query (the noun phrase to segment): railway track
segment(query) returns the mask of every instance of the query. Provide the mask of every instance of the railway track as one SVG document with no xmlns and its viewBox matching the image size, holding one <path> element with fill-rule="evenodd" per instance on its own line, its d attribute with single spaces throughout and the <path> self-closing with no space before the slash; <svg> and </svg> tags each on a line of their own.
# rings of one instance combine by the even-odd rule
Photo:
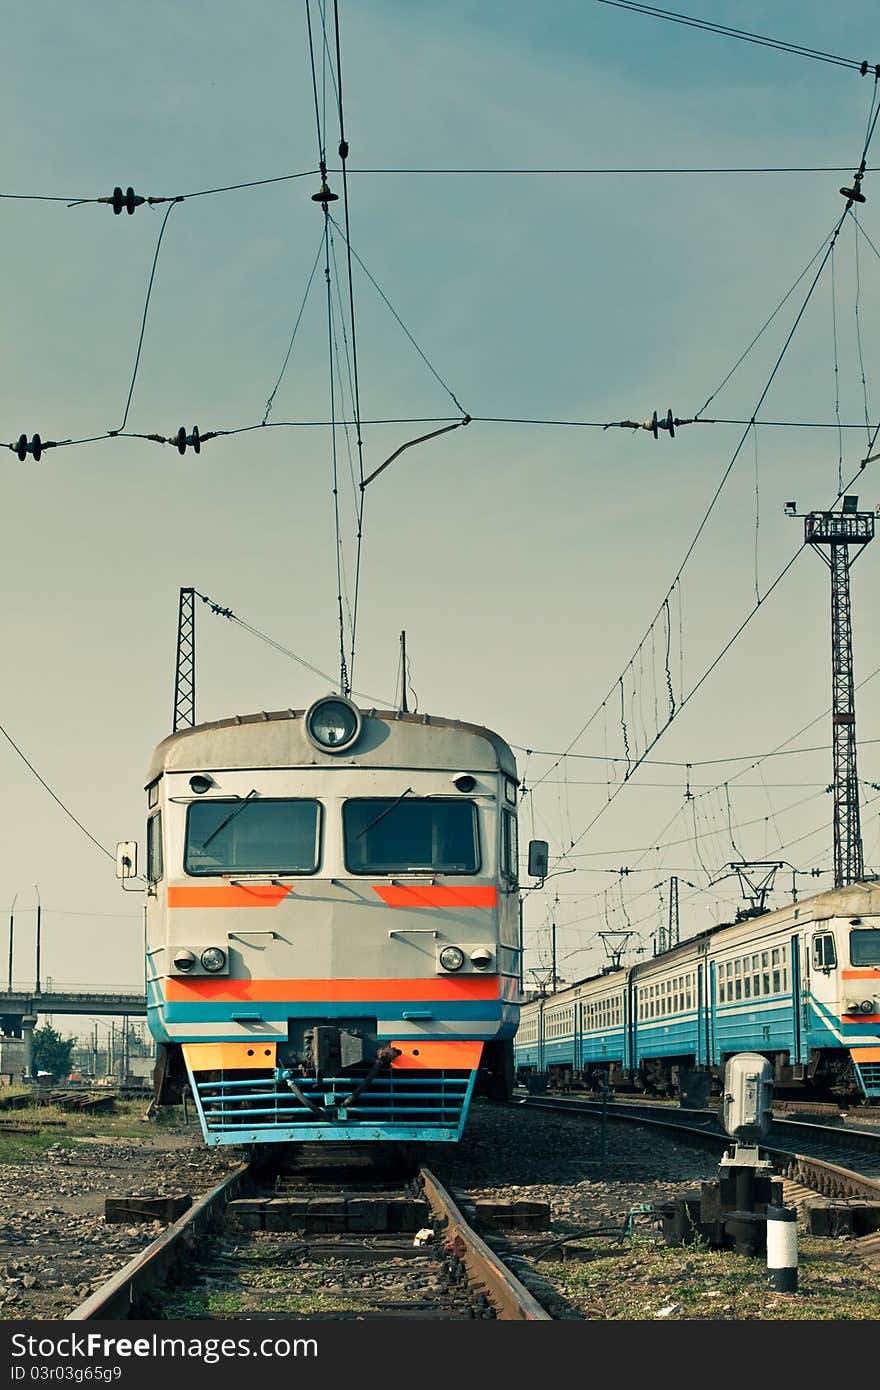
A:
<svg viewBox="0 0 880 1390">
<path fill-rule="evenodd" d="M 387 1179 L 379 1173 L 315 1171 L 306 1169 L 265 1170 L 252 1161 L 233 1172 L 135 1258 L 67 1316 L 69 1320 L 146 1317 L 164 1318 L 313 1320 L 390 1318 L 548 1320 L 549 1315 L 488 1245 L 471 1229 L 452 1197 L 430 1170 L 422 1166 L 409 1179 Z"/>
<path fill-rule="evenodd" d="M 782 1175 L 803 1188 L 830 1197 L 852 1197 L 880 1201 L 880 1132 L 836 1127 L 808 1121 L 774 1118 L 767 1140 L 760 1145 Z M 529 1109 L 553 1109 L 602 1119 L 603 1112 L 608 1120 L 641 1124 L 686 1134 L 689 1139 L 720 1152 L 733 1144 L 714 1113 L 631 1102 L 608 1102 L 544 1096 L 539 1098 L 529 1097 L 525 1103 Z"/>
</svg>

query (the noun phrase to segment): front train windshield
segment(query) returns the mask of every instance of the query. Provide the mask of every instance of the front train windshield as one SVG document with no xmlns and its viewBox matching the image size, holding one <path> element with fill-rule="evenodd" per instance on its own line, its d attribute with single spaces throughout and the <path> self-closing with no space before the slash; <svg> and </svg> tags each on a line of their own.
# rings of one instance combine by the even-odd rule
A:
<svg viewBox="0 0 880 1390">
<path fill-rule="evenodd" d="M 850 957 L 852 965 L 880 966 L 880 928 L 854 930 L 850 931 Z"/>
<path fill-rule="evenodd" d="M 189 875 L 214 875 L 234 872 L 263 873 L 314 873 L 318 865 L 320 806 L 316 800 L 294 799 L 266 799 L 249 797 L 234 802 L 215 800 L 192 803 L 188 809 L 184 868 Z"/>
<path fill-rule="evenodd" d="M 480 866 L 476 806 L 470 801 L 421 798 L 406 795 L 398 798 L 379 798 L 348 800 L 343 809 L 346 866 L 354 873 L 389 873 L 419 870 L 452 873 L 476 873 Z"/>
</svg>

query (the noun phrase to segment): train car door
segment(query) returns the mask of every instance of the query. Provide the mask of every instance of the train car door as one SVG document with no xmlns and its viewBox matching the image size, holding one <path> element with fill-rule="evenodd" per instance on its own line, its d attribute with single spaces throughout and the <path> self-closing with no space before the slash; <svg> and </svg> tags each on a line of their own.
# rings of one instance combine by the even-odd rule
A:
<svg viewBox="0 0 880 1390">
<path fill-rule="evenodd" d="M 791 961 L 793 1033 L 792 1063 L 802 1063 L 804 1059 L 803 1051 L 802 1000 L 805 1007 L 809 991 L 809 980 L 806 974 L 802 983 L 801 974 L 801 962 L 800 939 L 794 934 L 791 938 Z"/>
<path fill-rule="evenodd" d="M 704 971 L 703 962 L 697 964 L 697 1036 L 695 1061 L 698 1066 L 708 1062 L 708 1038 L 704 1016 L 705 1001 L 704 996 Z"/>
<path fill-rule="evenodd" d="M 716 1017 L 716 1001 L 717 997 L 716 976 L 716 963 L 714 959 L 709 965 L 709 981 L 707 992 L 707 1064 L 711 1064 L 717 1056 Z"/>
</svg>

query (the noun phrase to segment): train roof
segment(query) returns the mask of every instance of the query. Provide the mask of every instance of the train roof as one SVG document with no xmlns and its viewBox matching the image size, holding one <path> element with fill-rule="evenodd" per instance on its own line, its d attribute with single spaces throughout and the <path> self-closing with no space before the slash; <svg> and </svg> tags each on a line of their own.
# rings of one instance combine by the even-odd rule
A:
<svg viewBox="0 0 880 1390">
<path fill-rule="evenodd" d="M 355 747 L 344 753 L 323 752 L 312 745 L 304 731 L 304 710 L 287 710 L 251 713 L 197 725 L 169 735 L 155 748 L 148 771 L 147 786 L 166 771 L 192 771 L 205 769 L 358 765 L 416 767 L 504 772 L 516 779 L 516 760 L 508 744 L 497 734 L 483 726 L 426 714 L 362 708 L 363 729 Z"/>
<path fill-rule="evenodd" d="M 698 942 L 705 943 L 722 931 L 736 927 L 747 928 L 785 914 L 798 922 L 827 920 L 833 917 L 854 917 L 880 915 L 880 881 L 863 881 L 836 889 L 832 889 L 772 911 L 730 923 L 720 923 L 685 939 L 670 949 L 633 966 L 601 971 L 572 982 L 556 993 L 563 994 L 585 984 L 594 984 L 606 978 L 611 986 L 619 982 L 619 977 L 637 976 L 674 961 L 676 956 L 690 953 Z"/>
</svg>

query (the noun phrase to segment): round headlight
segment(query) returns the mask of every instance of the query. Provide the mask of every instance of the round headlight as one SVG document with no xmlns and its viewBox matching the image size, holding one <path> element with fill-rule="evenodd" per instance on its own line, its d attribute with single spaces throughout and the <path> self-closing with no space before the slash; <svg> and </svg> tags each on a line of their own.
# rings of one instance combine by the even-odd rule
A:
<svg viewBox="0 0 880 1390">
<path fill-rule="evenodd" d="M 484 970 L 490 965 L 492 957 L 490 951 L 482 947 L 478 947 L 472 952 L 470 958 L 471 962 L 475 969 Z"/>
<path fill-rule="evenodd" d="M 209 791 L 214 781 L 208 776 L 200 774 L 195 774 L 190 779 L 190 786 L 193 792 L 198 795 L 202 795 Z"/>
<path fill-rule="evenodd" d="M 215 973 L 223 969 L 226 962 L 226 956 L 224 951 L 219 948 L 213 947 L 203 951 L 200 958 L 202 967 L 209 972 Z"/>
<path fill-rule="evenodd" d="M 196 958 L 193 952 L 187 949 L 181 949 L 175 952 L 173 959 L 174 966 L 177 971 L 181 973 L 187 973 L 193 969 L 196 962 Z"/>
<path fill-rule="evenodd" d="M 356 706 L 344 697 L 332 696 L 315 702 L 306 713 L 305 722 L 306 733 L 313 745 L 325 751 L 341 751 L 351 746 L 359 736 L 361 729 L 361 715 Z"/>
<path fill-rule="evenodd" d="M 445 970 L 454 971 L 460 969 L 464 962 L 464 953 L 457 947 L 451 946 L 442 949 L 439 955 L 440 964 Z"/>
<path fill-rule="evenodd" d="M 864 1014 L 871 1014 L 874 1010 L 874 1004 L 873 1000 L 866 1000 L 861 1002 L 861 1012 Z"/>
</svg>

